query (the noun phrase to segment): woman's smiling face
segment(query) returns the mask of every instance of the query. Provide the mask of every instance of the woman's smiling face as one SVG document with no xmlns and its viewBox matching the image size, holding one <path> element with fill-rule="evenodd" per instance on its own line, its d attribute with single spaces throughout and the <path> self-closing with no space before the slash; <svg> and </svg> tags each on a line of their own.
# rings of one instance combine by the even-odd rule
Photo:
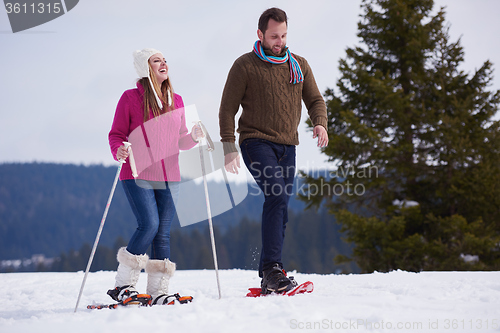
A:
<svg viewBox="0 0 500 333">
<path fill-rule="evenodd" d="M 159 85 L 161 86 L 162 82 L 168 78 L 168 66 L 165 59 L 161 53 L 159 53 L 152 55 L 149 59 L 149 63 L 151 67 Z"/>
</svg>

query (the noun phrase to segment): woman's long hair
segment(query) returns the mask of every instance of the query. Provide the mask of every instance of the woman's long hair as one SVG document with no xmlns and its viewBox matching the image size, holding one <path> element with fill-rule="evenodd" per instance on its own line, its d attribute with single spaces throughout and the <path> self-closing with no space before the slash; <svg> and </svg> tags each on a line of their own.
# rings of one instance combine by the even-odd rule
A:
<svg viewBox="0 0 500 333">
<path fill-rule="evenodd" d="M 150 76 L 155 90 L 163 105 L 163 110 L 158 105 L 150 83 L 148 78 L 146 77 L 139 79 L 139 83 L 143 86 L 144 90 L 143 100 L 144 112 L 144 122 L 149 121 L 150 110 L 151 108 L 154 118 L 160 115 L 170 111 L 175 110 L 174 91 L 169 77 L 167 80 L 163 81 L 161 87 L 158 85 L 156 77 L 151 67 L 148 62 Z M 168 106 L 168 96 L 170 93 L 170 100 L 172 101 L 172 105 Z"/>
</svg>

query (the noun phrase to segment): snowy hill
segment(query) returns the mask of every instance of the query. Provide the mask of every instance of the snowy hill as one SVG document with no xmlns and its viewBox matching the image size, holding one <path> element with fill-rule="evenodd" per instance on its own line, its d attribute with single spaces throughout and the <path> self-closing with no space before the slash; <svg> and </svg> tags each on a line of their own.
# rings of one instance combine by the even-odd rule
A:
<svg viewBox="0 0 500 333">
<path fill-rule="evenodd" d="M 326 275 L 294 274 L 299 283 L 311 279 L 315 284 L 314 293 L 289 297 L 274 296 L 254 299 L 244 297 L 248 287 L 258 286 L 260 282 L 255 271 L 221 270 L 220 275 L 223 298 L 218 300 L 215 272 L 208 270 L 194 271 L 178 271 L 171 281 L 170 291 L 194 296 L 193 303 L 186 305 L 122 308 L 115 310 L 86 310 L 85 305 L 93 303 L 109 303 L 110 298 L 106 294 L 106 290 L 114 285 L 114 272 L 98 272 L 89 274 L 78 312 L 74 314 L 74 308 L 84 273 L 22 273 L 0 274 L 0 284 L 3 288 L 3 299 L 0 305 L 0 332 L 74 333 L 107 332 L 271 332 L 317 331 L 340 332 L 485 332 L 499 331 L 500 326 L 500 272 L 436 272 L 412 273 L 397 271 L 385 274 L 379 273 L 360 275 Z M 146 276 L 143 272 L 139 284 L 139 290 L 145 290 Z"/>
</svg>

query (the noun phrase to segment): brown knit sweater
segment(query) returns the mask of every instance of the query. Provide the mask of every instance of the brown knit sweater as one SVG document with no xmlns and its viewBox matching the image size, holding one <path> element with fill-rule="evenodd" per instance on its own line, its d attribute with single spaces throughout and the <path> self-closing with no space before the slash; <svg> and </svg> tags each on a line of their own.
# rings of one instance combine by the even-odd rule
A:
<svg viewBox="0 0 500 333">
<path fill-rule="evenodd" d="M 241 104 L 243 110 L 238 123 L 239 143 L 248 138 L 261 138 L 277 143 L 292 145 L 299 145 L 298 128 L 300 120 L 303 100 L 313 125 L 321 125 L 327 128 L 327 117 L 325 101 L 319 91 L 311 69 L 305 59 L 294 54 L 302 69 L 304 81 L 296 84 L 290 83 L 290 71 L 289 62 L 282 64 L 271 64 L 262 60 L 253 52 L 249 52 L 236 60 L 229 72 L 223 93 L 219 113 L 219 120 L 221 140 L 224 144 L 224 154 L 235 151 L 235 117 Z"/>
</svg>

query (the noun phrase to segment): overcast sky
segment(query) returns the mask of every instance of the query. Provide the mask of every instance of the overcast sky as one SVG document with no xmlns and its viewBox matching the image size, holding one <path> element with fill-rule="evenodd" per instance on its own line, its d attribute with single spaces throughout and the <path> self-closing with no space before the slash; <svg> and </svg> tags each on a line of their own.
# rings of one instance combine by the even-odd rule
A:
<svg viewBox="0 0 500 333">
<path fill-rule="evenodd" d="M 257 22 L 262 11 L 273 6 L 281 7 L 289 15 L 288 45 L 291 51 L 306 58 L 311 66 L 321 92 L 335 85 L 339 77 L 338 60 L 345 57 L 345 48 L 360 44 L 356 35 L 360 12 L 360 0 L 301 0 L 271 1 L 261 0 L 243 1 L 177 0 L 84 0 L 68 13 L 52 21 L 24 32 L 12 34 L 5 9 L 0 12 L 0 162 L 55 162 L 111 165 L 115 163 L 110 154 L 107 138 L 117 103 L 123 91 L 134 87 L 137 77 L 132 62 L 132 51 L 150 46 L 162 51 L 170 67 L 170 75 L 176 92 L 182 96 L 186 105 L 194 104 L 214 140 L 219 140 L 218 111 L 221 95 L 228 71 L 236 58 L 251 50 L 256 38 Z M 436 0 L 436 6 L 445 6 L 452 40 L 461 38 L 465 51 L 464 71 L 472 72 L 487 60 L 493 61 L 497 76 L 491 89 L 499 89 L 500 45 L 498 41 L 500 0 Z M 308 115 L 304 108 L 302 124 L 299 129 L 300 143 L 297 152 L 297 167 L 326 167 L 326 156 L 321 154 L 304 122 Z"/>
</svg>

